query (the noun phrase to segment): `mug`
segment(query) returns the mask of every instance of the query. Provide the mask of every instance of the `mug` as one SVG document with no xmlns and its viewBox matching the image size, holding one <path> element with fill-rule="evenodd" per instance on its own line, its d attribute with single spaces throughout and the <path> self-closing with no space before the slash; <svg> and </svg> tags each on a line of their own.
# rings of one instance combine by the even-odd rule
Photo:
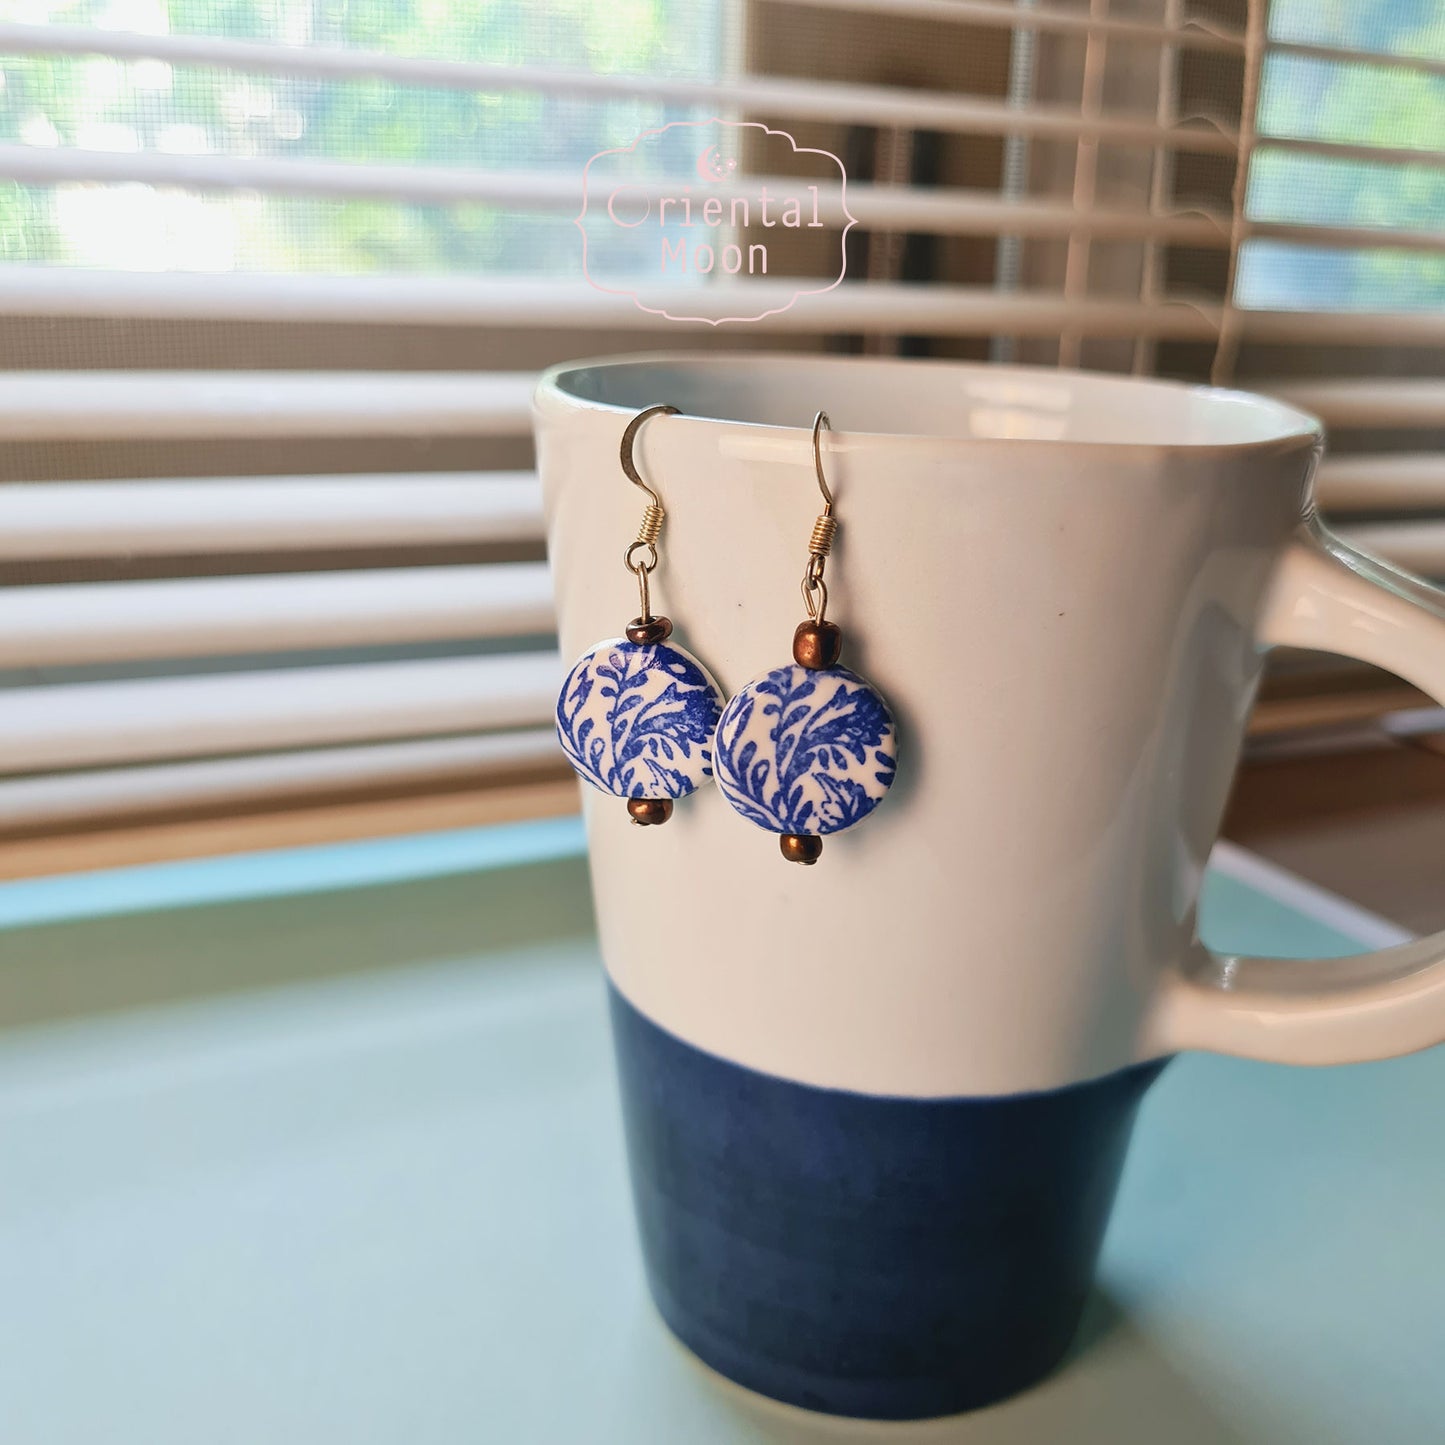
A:
<svg viewBox="0 0 1445 1445">
<path fill-rule="evenodd" d="M 535 397 L 537 444 L 563 659 L 621 631 L 636 611 L 637 584 L 621 563 L 643 500 L 618 469 L 619 437 L 636 411 L 663 402 L 681 409 L 642 426 L 635 455 L 668 511 L 652 602 L 728 693 L 788 658 L 817 495 L 809 425 L 819 408 L 832 416 L 824 457 L 841 525 L 829 572 L 830 612 L 847 639 L 843 661 L 887 697 L 898 722 L 898 781 L 866 823 L 830 837 L 817 867 L 794 866 L 710 786 L 679 802 L 666 828 L 635 828 L 619 800 L 582 788 L 638 1223 L 651 1292 L 670 1329 L 705 1362 L 740 1384 L 795 1405 L 851 1416 L 902 1420 L 978 1408 L 1035 1382 L 1065 1353 L 1082 1311 L 1140 1098 L 1174 1052 L 1196 1048 L 1306 1065 L 1386 1057 L 1445 1039 L 1445 936 L 1351 958 L 1316 962 L 1214 957 L 1196 937 L 1196 902 L 1268 648 L 1283 644 L 1339 652 L 1380 665 L 1445 698 L 1445 595 L 1332 537 L 1317 519 L 1310 489 L 1323 438 L 1316 420 L 1279 402 L 1231 391 L 1064 371 L 927 361 L 739 354 L 639 356 L 561 366 L 544 375 Z"/>
</svg>

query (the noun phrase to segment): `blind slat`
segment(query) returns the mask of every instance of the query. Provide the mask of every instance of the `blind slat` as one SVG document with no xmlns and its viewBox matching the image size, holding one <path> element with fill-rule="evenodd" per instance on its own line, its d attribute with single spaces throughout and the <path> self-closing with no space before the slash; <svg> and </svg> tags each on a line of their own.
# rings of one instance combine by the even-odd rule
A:
<svg viewBox="0 0 1445 1445">
<path fill-rule="evenodd" d="M 553 730 L 540 728 L 474 736 L 294 752 L 5 779 L 0 779 L 0 830 L 12 831 L 199 809 L 276 803 L 330 794 L 425 787 L 463 781 L 475 788 L 505 781 L 522 772 L 564 766 Z"/>
<path fill-rule="evenodd" d="M 271 849 L 282 849 L 431 831 L 486 827 L 532 818 L 573 814 L 578 808 L 577 781 L 571 776 L 393 797 L 364 798 L 177 821 L 129 823 L 89 830 L 13 837 L 0 842 L 0 879 L 39 877 L 59 873 L 131 867 L 144 863 Z"/>
<path fill-rule="evenodd" d="M 1267 149 L 1314 155 L 1338 159 L 1361 160 L 1378 165 L 1445 167 L 1445 149 L 1354 143 L 1305 137 L 1293 137 L 1258 133 L 1245 149 L 1256 151 Z"/>
<path fill-rule="evenodd" d="M 1342 530 L 1343 537 L 1361 548 L 1409 570 L 1430 577 L 1445 577 L 1445 521 L 1419 520 L 1407 522 L 1356 524 Z"/>
<path fill-rule="evenodd" d="M 495 544 L 539 542 L 543 534 L 541 499 L 535 473 L 500 472 L 292 476 L 0 485 L 0 561 L 279 551 L 463 543 Z"/>
<path fill-rule="evenodd" d="M 1338 46 L 1322 43 L 1275 39 L 1269 43 L 1270 54 L 1295 56 L 1346 64 L 1365 64 L 1382 67 L 1410 70 L 1433 75 L 1445 75 L 1445 57 L 1417 53 L 1395 52 Z"/>
<path fill-rule="evenodd" d="M 246 437 L 514 436 L 530 434 L 530 397 L 536 378 L 530 374 L 413 372 L 157 372 L 25 372 L 0 374 L 0 441 Z"/>
<path fill-rule="evenodd" d="M 583 283 L 431 276 L 310 276 L 261 273 L 155 274 L 0 266 L 0 314 L 312 322 L 653 331 L 674 333 L 681 323 Z M 727 286 L 680 285 L 644 289 L 639 296 L 653 311 L 717 317 L 774 306 L 784 309 L 748 324 L 757 333 L 806 335 L 874 331 L 926 335 L 1057 337 L 1065 327 L 1089 336 L 1214 341 L 1219 336 L 1219 303 L 1180 296 L 1154 301 L 1096 296 L 1068 302 L 1060 291 L 1000 291 L 990 287 L 851 282 L 797 299 L 795 282 L 778 280 Z M 374 397 L 320 424 L 370 435 L 399 435 L 428 426 L 422 393 L 430 390 L 439 434 L 518 435 L 528 432 L 527 378 L 443 373 L 354 373 L 375 388 Z M 1445 345 L 1445 312 L 1423 310 L 1406 312 L 1240 310 L 1236 316 L 1249 341 L 1296 344 Z M 303 422 L 311 397 L 331 394 L 344 409 L 352 382 L 348 374 L 219 373 L 214 379 L 237 390 L 234 410 L 245 407 L 239 393 L 250 390 L 256 407 L 285 404 L 274 416 L 256 418 L 279 436 Z M 6 396 L 14 374 L 0 374 L 0 438 L 54 435 L 54 423 L 38 412 L 28 425 Z M 170 415 L 159 425 L 198 429 L 154 432 L 158 435 L 221 435 L 231 422 L 212 404 Z M 96 393 L 102 411 L 64 407 L 81 425 L 114 426 L 104 391 Z M 101 386 L 106 373 L 34 373 L 33 391 L 60 377 L 92 378 Z M 155 371 L 158 386 L 193 374 Z M 446 405 L 448 388 L 458 397 L 473 387 L 472 401 Z M 300 388 L 289 402 L 280 389 L 294 380 Z M 159 402 L 146 404 L 147 414 L 166 415 Z"/>
<path fill-rule="evenodd" d="M 813 335 L 839 331 L 899 331 L 916 334 L 1057 336 L 1065 324 L 1095 336 L 1213 340 L 1219 307 L 1177 298 L 1156 302 L 1098 297 L 1067 303 L 1061 292 L 1003 292 L 986 287 L 857 282 L 798 297 L 796 281 L 766 281 L 737 286 L 651 286 L 637 293 L 648 311 L 586 284 L 434 277 L 311 277 L 236 273 L 222 276 L 68 272 L 42 267 L 28 285 L 0 267 L 0 312 L 36 316 L 165 316 L 171 318 L 394 323 L 676 332 L 680 317 L 723 317 L 779 308 L 748 325 L 757 333 Z M 528 378 L 447 373 L 179 373 L 122 373 L 0 373 L 0 440 L 53 436 L 59 423 L 90 427 L 89 435 L 106 436 L 117 423 L 154 436 L 215 436 L 241 422 L 271 435 L 353 432 L 387 436 L 421 429 L 440 434 L 515 435 L 529 430 Z M 16 381 L 43 406 L 40 410 L 13 403 L 7 389 Z M 125 422 L 137 407 L 146 420 Z"/>
<path fill-rule="evenodd" d="M 1445 507 L 1445 457 L 1438 453 L 1357 454 L 1324 458 L 1317 475 L 1316 492 L 1321 505 L 1334 512 L 1394 509 L 1403 510 Z"/>
<path fill-rule="evenodd" d="M 1124 42 L 1142 42 L 1217 53 L 1240 54 L 1244 46 L 1241 33 L 1192 20 L 1181 26 L 1109 18 L 1090 11 L 1067 10 L 1048 5 L 1024 5 L 1005 0 L 903 0 L 789 0 L 793 3 L 834 12 L 842 11 L 881 16 L 1085 37 L 1091 35 Z"/>
<path fill-rule="evenodd" d="M 1236 138 L 1218 126 L 1160 127 L 1152 115 L 1109 115 L 1085 119 L 1076 107 L 1054 104 L 1011 107 L 1006 101 L 906 88 L 749 76 L 731 80 L 710 81 L 412 57 L 322 46 L 293 46 L 193 35 L 149 34 L 79 26 L 42 26 L 0 23 L 0 51 L 29 54 L 103 55 L 119 59 L 151 59 L 277 75 L 309 76 L 326 79 L 379 78 L 406 85 L 491 93 L 517 91 L 579 99 L 650 100 L 683 107 L 829 121 L 845 115 L 850 121 L 967 134 L 1011 134 L 1070 139 L 1084 134 L 1101 140 L 1204 153 L 1235 154 Z"/>
<path fill-rule="evenodd" d="M 166 185 L 198 190 L 239 190 L 326 197 L 359 196 L 415 203 L 485 203 L 511 208 L 576 213 L 582 198 L 581 176 L 567 172 L 490 172 L 465 168 L 368 164 L 283 158 L 104 151 L 0 143 L 0 177 L 28 184 L 93 183 Z M 1081 213 L 1065 200 L 1005 198 L 991 191 L 853 183 L 846 190 L 847 213 L 864 227 L 886 227 L 939 234 L 1061 236 L 1077 233 L 1111 239 L 1150 238 L 1179 245 L 1218 247 L 1228 244 L 1227 221 L 1202 213 L 1154 216 L 1142 210 L 1100 208 Z M 709 195 L 727 205 L 735 195 L 754 200 L 766 185 L 776 194 L 798 184 L 796 179 L 759 175 L 742 185 L 709 187 Z M 656 200 L 677 195 L 694 182 L 694 177 L 629 183 L 629 194 Z M 826 224 L 842 225 L 844 192 L 841 186 L 818 184 L 817 215 Z"/>
<path fill-rule="evenodd" d="M 1373 226 L 1337 226 L 1250 220 L 1243 225 L 1243 236 L 1249 239 L 1267 239 L 1302 245 L 1371 250 L 1377 249 L 1434 252 L 1445 251 L 1445 230 L 1413 230 L 1385 225 Z"/>
<path fill-rule="evenodd" d="M 1425 427 L 1445 425 L 1445 378 L 1427 377 L 1261 380 L 1250 383 L 1253 389 L 1267 393 L 1320 417 L 1328 425 L 1339 427 Z"/>
<path fill-rule="evenodd" d="M 1244 341 L 1293 345 L 1430 346 L 1445 344 L 1445 310 L 1424 310 L 1385 312 L 1349 309 L 1331 310 L 1256 310 L 1243 308 L 1232 311 Z"/>
<path fill-rule="evenodd" d="M 494 657 L 377 663 L 116 682 L 101 682 L 6 690 L 0 713 L 0 758 L 6 771 L 16 773 L 388 739 L 543 726 L 550 722 L 563 669 L 556 653 L 526 653 Z"/>
<path fill-rule="evenodd" d="M 175 579 L 0 588 L 0 667 L 23 668 L 180 657 L 548 634 L 554 630 L 552 595 L 545 563 L 513 563 L 476 566 L 442 566 L 235 577 Z"/>
</svg>

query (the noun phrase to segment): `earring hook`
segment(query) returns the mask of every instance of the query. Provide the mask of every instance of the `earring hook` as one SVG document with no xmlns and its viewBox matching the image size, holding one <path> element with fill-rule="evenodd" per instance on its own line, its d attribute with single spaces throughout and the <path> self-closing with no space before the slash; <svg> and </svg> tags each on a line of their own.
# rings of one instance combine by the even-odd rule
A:
<svg viewBox="0 0 1445 1445">
<path fill-rule="evenodd" d="M 679 414 L 679 408 L 666 404 L 660 404 L 645 409 L 637 414 L 625 428 L 620 445 L 620 464 L 624 473 L 632 483 L 642 489 L 651 499 L 652 504 L 660 508 L 662 504 L 660 496 L 640 475 L 634 462 L 633 453 L 635 438 L 643 423 L 653 416 Z"/>
<path fill-rule="evenodd" d="M 636 537 L 624 552 L 624 565 L 637 577 L 641 610 L 639 622 L 651 621 L 649 575 L 658 566 L 659 557 L 656 544 L 662 530 L 665 514 L 660 495 L 638 473 L 633 456 L 634 440 L 643 423 L 654 415 L 679 415 L 679 408 L 665 403 L 644 409 L 633 418 L 624 430 L 619 452 L 621 468 L 630 481 L 646 493 L 649 499 Z M 639 550 L 645 550 L 645 557 L 637 558 Z"/>
<path fill-rule="evenodd" d="M 821 432 L 825 427 L 831 431 L 831 423 L 826 412 L 820 410 L 815 415 L 812 431 L 812 442 L 817 482 L 825 503 L 824 510 L 815 520 L 809 546 L 809 556 L 801 587 L 803 599 L 810 619 L 820 626 L 825 624 L 828 592 L 824 578 L 825 564 L 838 528 L 838 522 L 833 515 L 834 499 L 826 480 L 822 461 Z"/>
<path fill-rule="evenodd" d="M 826 506 L 825 514 L 831 515 L 834 499 L 825 477 L 821 451 L 821 431 L 825 428 L 831 431 L 831 422 L 826 412 L 820 410 L 815 415 L 812 431 L 812 442 L 816 476 L 820 490 L 825 500 Z"/>
</svg>

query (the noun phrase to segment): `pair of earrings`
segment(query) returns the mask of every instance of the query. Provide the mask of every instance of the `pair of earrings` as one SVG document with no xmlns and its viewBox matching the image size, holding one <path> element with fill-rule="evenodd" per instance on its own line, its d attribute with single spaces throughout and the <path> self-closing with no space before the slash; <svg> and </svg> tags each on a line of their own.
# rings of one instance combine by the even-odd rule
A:
<svg viewBox="0 0 1445 1445">
<path fill-rule="evenodd" d="M 675 799 L 690 794 L 715 775 L 724 798 L 743 818 L 778 836 L 783 857 L 809 866 L 819 859 L 823 836 L 853 826 L 876 808 L 894 779 L 897 734 L 887 703 L 870 684 L 840 665 L 842 631 L 825 617 L 829 596 L 823 572 L 839 526 L 822 462 L 821 431 L 830 425 L 825 412 L 816 413 L 812 431 L 813 462 L 825 506 L 814 522 L 801 589 L 808 617 L 793 632 L 792 662 L 759 675 L 728 701 L 708 671 L 688 651 L 669 641 L 673 623 L 651 613 L 649 579 L 659 562 L 658 544 L 665 516 L 659 494 L 640 477 L 632 456 L 637 430 L 652 416 L 677 414 L 678 408 L 661 404 L 640 412 L 625 428 L 620 451 L 622 472 L 649 497 L 638 533 L 623 558 L 639 585 L 641 610 L 619 637 L 596 644 L 572 667 L 558 698 L 556 731 L 577 774 L 604 792 L 625 799 L 634 824 L 657 825 L 669 820 Z"/>
</svg>

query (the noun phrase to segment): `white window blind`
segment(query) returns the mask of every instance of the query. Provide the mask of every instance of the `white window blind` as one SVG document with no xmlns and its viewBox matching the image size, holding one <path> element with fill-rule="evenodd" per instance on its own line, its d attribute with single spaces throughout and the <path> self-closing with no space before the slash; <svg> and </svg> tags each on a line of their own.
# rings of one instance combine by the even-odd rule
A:
<svg viewBox="0 0 1445 1445">
<path fill-rule="evenodd" d="M 618 19 L 606 4 L 503 6 L 496 13 L 379 2 L 348 30 L 286 0 L 227 10 L 229 33 L 202 6 L 0 6 L 0 353 L 0 876 L 503 818 L 572 808 L 576 794 L 550 740 L 555 657 L 535 483 L 528 470 L 527 397 L 541 364 L 631 346 L 799 346 L 1006 357 L 1204 378 L 1276 392 L 1322 415 L 1339 442 L 1321 477 L 1322 502 L 1365 544 L 1425 573 L 1445 574 L 1445 35 L 1410 6 L 1129 0 L 1012 4 L 990 0 L 661 0 Z M 845 155 L 860 244 L 842 286 L 728 334 L 673 322 L 588 286 L 574 252 L 582 160 L 652 124 L 719 113 L 786 126 Z M 1403 686 L 1301 663 L 1259 713 L 1264 729 L 1414 702 Z M 688 307 L 728 305 L 712 286 L 686 281 Z M 824 218 L 839 217 L 837 188 L 822 188 Z M 654 285 L 648 304 L 685 299 Z"/>
</svg>

